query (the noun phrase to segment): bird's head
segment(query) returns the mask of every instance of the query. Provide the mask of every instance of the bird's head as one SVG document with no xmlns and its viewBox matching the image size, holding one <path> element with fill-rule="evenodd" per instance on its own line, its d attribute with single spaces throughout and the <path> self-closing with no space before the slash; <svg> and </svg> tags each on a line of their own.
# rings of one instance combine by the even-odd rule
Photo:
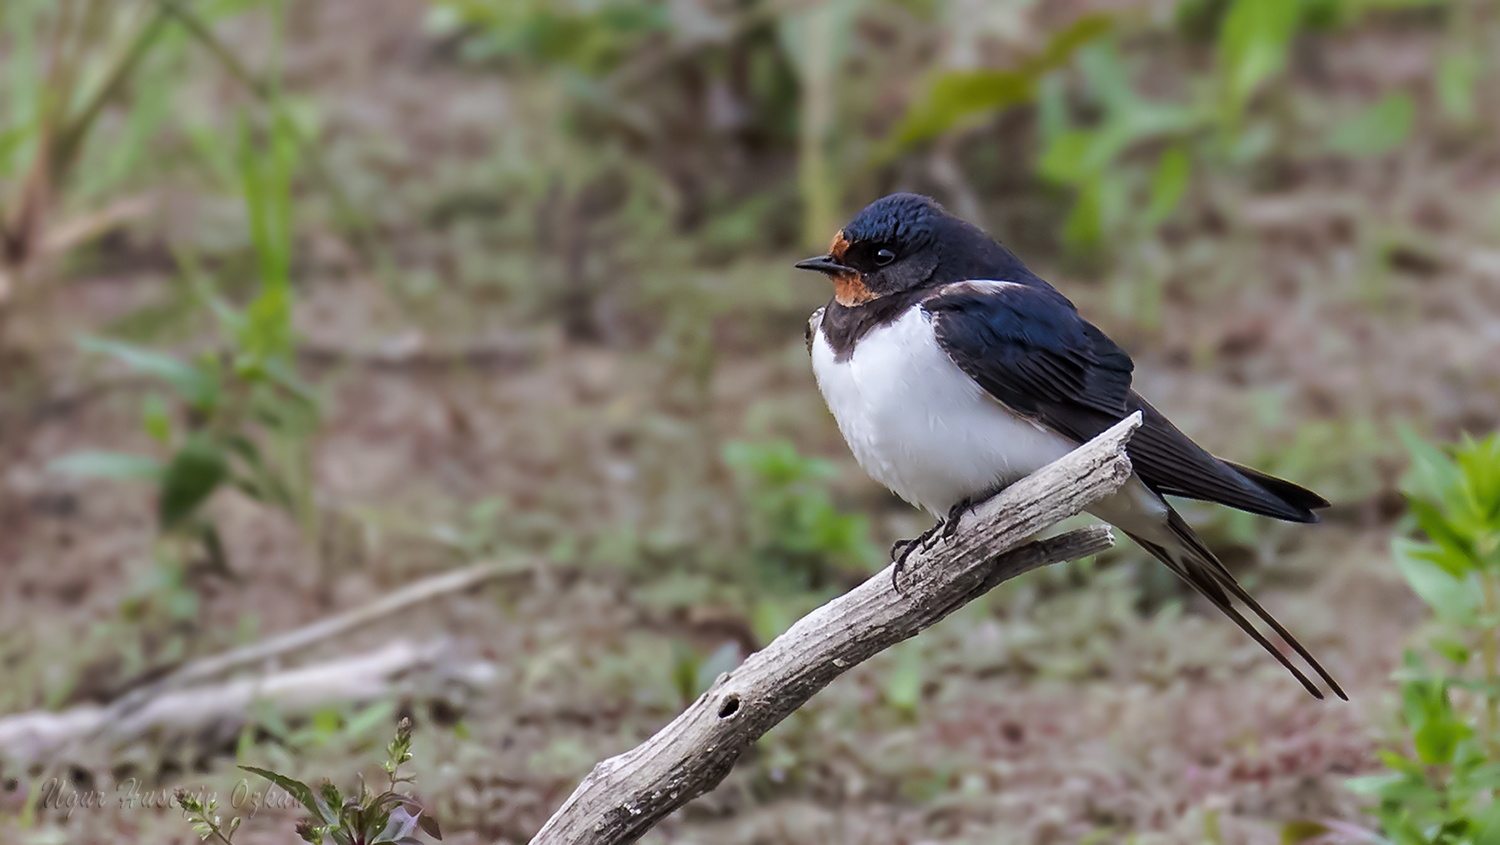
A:
<svg viewBox="0 0 1500 845">
<path fill-rule="evenodd" d="M 822 272 L 834 282 L 836 299 L 840 304 L 852 307 L 888 295 L 921 286 L 928 280 L 936 266 L 938 254 L 934 248 L 935 224 L 950 217 L 934 200 L 917 194 L 899 193 L 887 196 L 868 205 L 836 234 L 827 254 L 798 262 L 797 268 Z"/>
<path fill-rule="evenodd" d="M 1030 275 L 1017 259 L 984 232 L 954 216 L 930 197 L 909 193 L 895 193 L 874 201 L 859 212 L 834 238 L 828 253 L 796 263 L 796 268 L 822 272 L 834 282 L 836 302 L 849 308 L 890 295 L 967 279 Z"/>
</svg>

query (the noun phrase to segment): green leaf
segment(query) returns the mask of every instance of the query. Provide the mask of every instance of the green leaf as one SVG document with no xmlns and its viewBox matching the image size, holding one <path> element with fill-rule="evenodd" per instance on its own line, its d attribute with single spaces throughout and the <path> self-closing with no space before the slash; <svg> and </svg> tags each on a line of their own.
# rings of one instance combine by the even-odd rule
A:
<svg viewBox="0 0 1500 845">
<path fill-rule="evenodd" d="M 1075 63 L 1089 93 L 1106 112 L 1113 116 L 1128 112 L 1142 105 L 1140 97 L 1133 86 L 1129 69 L 1119 53 L 1117 39 L 1108 39 L 1079 50 Z"/>
<path fill-rule="evenodd" d="M 1415 118 L 1415 101 L 1407 94 L 1393 94 L 1354 116 L 1336 125 L 1328 136 L 1327 145 L 1330 151 L 1356 157 L 1371 157 L 1385 154 L 1404 143 L 1410 134 Z"/>
<path fill-rule="evenodd" d="M 1451 512 L 1450 524 L 1469 542 L 1468 548 L 1475 558 L 1491 555 L 1500 545 L 1500 434 L 1474 442 L 1466 435 L 1454 456 L 1461 475 L 1460 488 L 1444 500 Z"/>
<path fill-rule="evenodd" d="M 1425 779 L 1426 771 L 1421 764 L 1398 753 L 1386 750 L 1382 750 L 1376 754 L 1388 768 L 1407 776 Z"/>
<path fill-rule="evenodd" d="M 1357 794 L 1379 794 L 1391 786 L 1404 780 L 1406 776 L 1395 772 L 1373 775 L 1355 777 L 1345 780 L 1344 784 L 1347 789 Z"/>
<path fill-rule="evenodd" d="M 1408 727 L 1412 730 L 1414 746 L 1421 761 L 1429 765 L 1452 763 L 1460 744 L 1472 736 L 1474 732 L 1454 709 L 1449 696 L 1449 683 L 1435 679 L 1404 682 L 1401 687 L 1402 714 Z M 1409 762 L 1387 752 L 1387 764 L 1401 771 L 1412 773 Z M 1406 662 L 1408 668 L 1421 669 L 1421 658 L 1415 651 L 1407 651 Z"/>
<path fill-rule="evenodd" d="M 1474 830 L 1472 842 L 1476 845 L 1500 845 L 1500 801 L 1492 800 L 1487 806 L 1475 814 L 1472 820 L 1474 826 Z"/>
<path fill-rule="evenodd" d="M 1084 181 L 1081 186 L 1074 206 L 1064 224 L 1063 239 L 1070 248 L 1083 253 L 1087 253 L 1100 249 L 1105 243 L 1107 233 L 1120 221 L 1127 197 L 1128 185 L 1124 179 L 1106 172 Z"/>
<path fill-rule="evenodd" d="M 1032 57 L 1013 70 L 984 69 L 943 73 L 929 83 L 927 91 L 914 102 L 893 130 L 880 158 L 888 158 L 913 145 L 937 136 L 963 123 L 988 116 L 1031 100 L 1035 97 L 1038 79 L 1065 65 L 1079 48 L 1107 34 L 1113 27 L 1113 20 L 1107 15 L 1095 14 L 1081 17 L 1068 27 L 1054 35 L 1042 52 Z"/>
<path fill-rule="evenodd" d="M 1288 822 L 1282 827 L 1281 840 L 1282 845 L 1303 845 L 1303 843 L 1314 843 L 1318 845 L 1329 845 L 1329 843 L 1376 843 L 1376 845 L 1390 845 L 1373 831 L 1349 823 L 1331 819 L 1319 820 L 1302 819 Z"/>
<path fill-rule="evenodd" d="M 1423 545 L 1399 537 L 1392 544 L 1392 556 L 1398 568 L 1412 590 L 1430 606 L 1441 617 L 1461 623 L 1473 623 L 1477 614 L 1477 603 L 1474 589 L 1467 578 L 1461 579 L 1433 561 L 1429 555 L 1424 554 Z"/>
<path fill-rule="evenodd" d="M 1086 184 L 1075 200 L 1074 205 L 1064 223 L 1063 238 L 1072 249 L 1087 252 L 1098 248 L 1103 243 L 1105 230 L 1103 214 L 1102 192 L 1100 183 L 1096 180 Z"/>
<path fill-rule="evenodd" d="M 338 733 L 344 725 L 344 719 L 342 713 L 337 708 L 323 708 L 314 713 L 310 724 L 316 732 L 326 737 L 330 737 Z"/>
<path fill-rule="evenodd" d="M 724 643 L 697 667 L 693 699 L 708 690 L 721 674 L 733 671 L 741 663 L 741 655 L 738 643 L 731 641 Z"/>
<path fill-rule="evenodd" d="M 8 174 L 11 170 L 11 158 L 15 151 L 31 136 L 36 121 L 32 120 L 4 130 L 0 130 L 0 174 Z"/>
<path fill-rule="evenodd" d="M 1292 40 L 1296 32 L 1300 11 L 1299 0 L 1234 0 L 1233 6 L 1225 17 L 1220 31 L 1219 46 L 1220 68 L 1232 102 L 1237 108 L 1267 80 L 1282 70 L 1286 63 Z"/>
<path fill-rule="evenodd" d="M 697 687 L 699 656 L 695 650 L 683 641 L 677 640 L 672 643 L 673 656 L 672 665 L 672 683 L 681 701 L 685 703 L 693 701 L 701 692 Z"/>
<path fill-rule="evenodd" d="M 1432 765 L 1448 763 L 1452 760 L 1454 752 L 1461 740 L 1467 738 L 1469 731 L 1462 723 L 1450 718 L 1430 720 L 1415 732 L 1413 739 L 1416 750 L 1424 762 Z"/>
<path fill-rule="evenodd" d="M 142 416 L 142 423 L 146 433 L 159 443 L 165 445 L 170 441 L 172 428 L 171 418 L 165 403 L 159 395 L 152 393 L 147 396 L 143 403 Z"/>
<path fill-rule="evenodd" d="M 159 461 L 151 457 L 99 451 L 80 451 L 58 458 L 47 465 L 48 471 L 72 476 L 129 480 L 160 481 L 164 468 Z"/>
<path fill-rule="evenodd" d="M 1151 180 L 1147 217 L 1153 226 L 1165 220 L 1178 205 L 1187 188 L 1191 172 L 1191 160 L 1182 146 L 1171 146 L 1163 152 Z"/>
<path fill-rule="evenodd" d="M 293 217 L 290 197 L 297 156 L 296 130 L 284 110 L 278 109 L 273 119 L 269 140 L 262 149 L 255 145 L 247 123 L 241 125 L 238 161 L 239 175 L 261 281 L 259 293 L 245 309 L 237 339 L 243 360 L 237 364 L 244 371 L 253 372 L 268 359 L 290 355 L 293 339 L 291 316 L 291 261 L 293 246 Z"/>
<path fill-rule="evenodd" d="M 1406 423 L 1398 423 L 1396 430 L 1399 438 L 1412 457 L 1412 466 L 1403 486 L 1411 495 L 1421 496 L 1433 501 L 1441 501 L 1448 495 L 1448 491 L 1458 486 L 1462 475 L 1455 462 L 1440 449 L 1424 440 Z"/>
<path fill-rule="evenodd" d="M 251 230 L 252 241 L 260 270 L 263 289 L 284 288 L 289 285 L 292 236 L 290 189 L 296 158 L 296 145 L 292 137 L 294 130 L 285 114 L 279 112 L 273 119 L 269 142 L 264 149 L 259 149 L 253 140 L 248 122 L 241 122 L 238 169 Z"/>
<path fill-rule="evenodd" d="M 935 78 L 924 95 L 906 114 L 895 130 L 894 141 L 898 148 L 905 148 L 942 134 L 968 118 L 987 116 L 1028 101 L 1034 96 L 1034 78 L 1021 71 L 979 70 L 948 72 Z"/>
<path fill-rule="evenodd" d="M 325 779 L 321 782 L 318 792 L 313 797 L 320 798 L 332 810 L 336 812 L 344 806 L 344 798 L 340 791 L 332 781 Z"/>
<path fill-rule="evenodd" d="M 752 607 L 750 620 L 752 631 L 760 642 L 767 643 L 788 629 L 797 617 L 781 602 L 771 598 L 762 598 Z"/>
<path fill-rule="evenodd" d="M 268 286 L 245 308 L 245 321 L 237 339 L 243 352 L 241 366 L 242 372 L 249 373 L 261 371 L 267 360 L 289 355 L 293 344 L 291 322 L 291 296 L 288 288 L 281 286 Z"/>
<path fill-rule="evenodd" d="M 367 706 L 349 717 L 344 729 L 345 733 L 352 737 L 358 738 L 383 723 L 388 722 L 395 713 L 396 705 L 391 701 L 378 701 Z"/>
<path fill-rule="evenodd" d="M 1444 678 L 1447 685 L 1451 687 L 1463 689 L 1490 697 L 1500 698 L 1500 681 L 1488 681 L 1480 679 L 1452 678 Z"/>
<path fill-rule="evenodd" d="M 1465 665 L 1471 657 L 1470 651 L 1465 644 L 1456 640 L 1444 637 L 1435 637 L 1429 641 L 1429 645 L 1444 658 L 1459 666 Z"/>
<path fill-rule="evenodd" d="M 190 282 L 198 300 L 214 314 L 222 329 L 231 334 L 238 334 L 244 328 L 244 317 L 224 298 L 216 290 L 213 282 L 204 271 L 195 252 L 183 249 L 174 249 L 173 253 L 183 273 Z"/>
<path fill-rule="evenodd" d="M 1434 83 L 1443 112 L 1451 119 L 1461 123 L 1468 123 L 1474 118 L 1474 89 L 1482 71 L 1482 63 L 1477 53 L 1470 49 L 1450 49 L 1442 56 L 1434 78 Z"/>
<path fill-rule="evenodd" d="M 906 713 L 914 712 L 920 703 L 923 683 L 923 665 L 920 647 L 916 643 L 909 642 L 899 645 L 896 649 L 896 666 L 886 680 L 884 691 L 884 697 L 887 704 Z"/>
<path fill-rule="evenodd" d="M 1082 130 L 1068 130 L 1054 137 L 1043 152 L 1037 164 L 1038 173 L 1044 178 L 1063 184 L 1074 184 L 1091 173 L 1090 160 L 1094 136 L 1093 132 Z"/>
<path fill-rule="evenodd" d="M 287 358 L 269 359 L 265 365 L 265 373 L 272 383 L 286 390 L 294 400 L 304 406 L 307 413 L 317 415 L 318 398 L 315 389 L 289 366 Z"/>
<path fill-rule="evenodd" d="M 1421 529 L 1428 537 L 1449 554 L 1440 558 L 1424 555 L 1456 575 L 1473 568 L 1475 553 L 1474 547 L 1467 536 L 1456 528 L 1437 507 L 1422 499 L 1409 499 L 1409 506 Z"/>
<path fill-rule="evenodd" d="M 217 378 L 202 370 L 168 355 L 134 345 L 105 339 L 84 337 L 78 340 L 79 346 L 86 351 L 109 355 L 137 371 L 162 379 L 175 389 L 184 400 L 200 411 L 209 411 L 217 404 L 219 392 Z"/>
<path fill-rule="evenodd" d="M 163 529 L 174 528 L 190 517 L 228 476 L 228 463 L 222 445 L 202 432 L 192 436 L 170 460 L 163 476 L 158 502 L 158 518 Z"/>
<path fill-rule="evenodd" d="M 239 768 L 262 777 L 284 790 L 301 804 L 317 818 L 325 818 L 314 799 L 313 789 L 301 782 L 269 770 L 251 766 L 240 765 Z"/>
<path fill-rule="evenodd" d="M 1300 845 L 1311 840 L 1316 840 L 1326 835 L 1329 831 L 1327 827 L 1320 822 L 1311 820 L 1292 820 L 1283 824 L 1280 839 L 1281 845 Z"/>
<path fill-rule="evenodd" d="M 295 496 L 286 480 L 264 461 L 258 446 L 253 440 L 241 434 L 231 434 L 225 440 L 226 447 L 232 456 L 238 458 L 241 465 L 233 474 L 233 485 L 255 501 L 281 508 L 290 512 L 293 508 Z"/>
</svg>

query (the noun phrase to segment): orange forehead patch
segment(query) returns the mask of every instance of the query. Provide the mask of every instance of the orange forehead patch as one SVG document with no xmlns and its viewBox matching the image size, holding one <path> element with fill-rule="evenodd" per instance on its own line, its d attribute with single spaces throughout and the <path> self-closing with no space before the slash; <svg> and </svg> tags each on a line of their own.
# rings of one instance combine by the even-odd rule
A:
<svg viewBox="0 0 1500 845">
<path fill-rule="evenodd" d="M 846 238 L 843 231 L 841 229 L 835 236 L 829 248 L 829 254 L 836 260 L 842 260 L 845 253 L 849 246 L 849 242 Z"/>
</svg>

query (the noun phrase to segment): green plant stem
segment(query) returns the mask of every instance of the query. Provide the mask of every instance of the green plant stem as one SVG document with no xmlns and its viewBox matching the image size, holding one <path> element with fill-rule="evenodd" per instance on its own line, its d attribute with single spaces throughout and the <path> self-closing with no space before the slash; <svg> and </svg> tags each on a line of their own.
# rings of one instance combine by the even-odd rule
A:
<svg viewBox="0 0 1500 845">
<path fill-rule="evenodd" d="M 1495 626 L 1492 621 L 1481 631 L 1481 643 L 1486 683 L 1486 742 L 1489 748 L 1491 757 L 1500 756 L 1500 697 L 1497 693 L 1497 684 L 1500 680 L 1500 643 Z M 1490 572 L 1481 570 L 1480 577 L 1483 589 L 1484 614 L 1489 620 L 1493 620 L 1497 610 L 1496 576 Z"/>
<path fill-rule="evenodd" d="M 167 20 L 166 12 L 159 8 L 140 29 L 106 74 L 104 80 L 76 115 L 70 119 L 56 140 L 56 149 L 49 164 L 53 168 L 54 182 L 71 165 L 81 149 L 88 132 L 106 105 L 119 95 L 133 72 L 162 31 Z"/>
<path fill-rule="evenodd" d="M 314 177 L 328 194 L 341 221 L 353 234 L 354 245 L 382 276 L 394 265 L 379 239 L 375 237 L 371 224 L 356 208 L 324 161 L 320 148 L 304 135 L 295 121 L 288 119 L 287 124 L 300 151 L 306 158 Z M 275 86 L 256 76 L 198 15 L 175 0 L 161 0 L 164 10 L 176 18 L 183 26 L 220 64 L 233 78 L 274 113 L 280 110 L 278 93 Z"/>
<path fill-rule="evenodd" d="M 817 248 L 837 226 L 839 192 L 833 177 L 828 148 L 836 112 L 835 85 L 837 59 L 833 50 L 835 12 L 825 6 L 807 14 L 805 53 L 801 61 L 802 85 L 798 159 L 799 167 L 799 183 L 804 209 L 804 243 L 809 248 Z"/>
</svg>

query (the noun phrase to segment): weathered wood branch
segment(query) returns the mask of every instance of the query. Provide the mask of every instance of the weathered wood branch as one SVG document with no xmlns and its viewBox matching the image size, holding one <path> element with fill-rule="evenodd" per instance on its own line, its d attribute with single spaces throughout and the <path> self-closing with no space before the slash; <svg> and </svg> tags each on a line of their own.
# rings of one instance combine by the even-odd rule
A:
<svg viewBox="0 0 1500 845">
<path fill-rule="evenodd" d="M 534 567 L 526 563 L 482 563 L 416 581 L 367 604 L 262 641 L 189 662 L 164 677 L 134 689 L 106 706 L 81 706 L 61 713 L 29 712 L 0 717 L 0 759 L 77 763 L 85 745 L 98 739 L 119 742 L 167 725 L 186 733 L 207 721 L 241 718 L 246 689 L 257 690 L 260 697 L 272 697 L 280 677 L 295 679 L 315 701 L 367 699 L 370 684 L 386 684 L 389 677 L 429 659 L 409 644 L 395 643 L 382 653 L 382 659 L 342 657 L 311 669 L 277 673 L 266 665 L 254 678 L 206 687 L 202 682 L 252 664 L 271 662 L 288 653 L 302 651 L 371 623 L 390 618 L 416 605 L 499 578 L 530 573 Z M 323 679 L 328 683 L 305 683 L 307 677 Z"/>
<path fill-rule="evenodd" d="M 901 577 L 901 592 L 892 588 L 890 567 L 844 595 L 813 611 L 732 672 L 721 675 L 709 690 L 657 734 L 633 750 L 599 763 L 533 839 L 531 845 L 610 845 L 634 841 L 675 810 L 718 785 L 749 746 L 849 668 L 927 628 L 1007 580 L 1044 565 L 1078 558 L 1107 549 L 1113 540 L 1107 527 L 1083 528 L 1047 540 L 1025 541 L 1120 488 L 1132 474 L 1124 446 L 1141 421 L 1138 412 L 1068 455 L 1015 484 L 962 519 L 956 535 L 911 556 Z"/>
<path fill-rule="evenodd" d="M 415 605 L 470 588 L 496 578 L 530 572 L 532 566 L 507 563 L 480 563 L 461 569 L 435 575 L 410 584 L 359 607 L 262 641 L 188 663 L 161 680 L 158 685 L 165 687 L 180 687 L 212 677 L 246 665 L 302 650 L 368 624 L 393 617 Z"/>
<path fill-rule="evenodd" d="M 0 760 L 24 765 L 40 761 L 76 765 L 101 757 L 82 753 L 84 741 L 92 748 L 109 750 L 145 738 L 168 745 L 187 739 L 211 745 L 232 739 L 253 715 L 256 702 L 270 703 L 282 714 L 303 714 L 334 703 L 375 701 L 413 690 L 442 686 L 441 681 L 455 681 L 474 688 L 493 682 L 494 666 L 481 660 L 461 661 L 451 639 L 422 643 L 398 639 L 373 652 L 342 656 L 302 667 L 165 691 L 123 714 L 108 706 L 83 705 L 60 712 L 32 711 L 0 718 Z"/>
</svg>

